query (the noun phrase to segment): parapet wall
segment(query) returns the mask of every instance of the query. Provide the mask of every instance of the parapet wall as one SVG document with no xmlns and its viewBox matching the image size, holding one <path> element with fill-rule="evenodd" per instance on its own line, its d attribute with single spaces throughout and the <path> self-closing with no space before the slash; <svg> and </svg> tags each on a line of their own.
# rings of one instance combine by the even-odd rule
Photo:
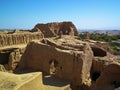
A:
<svg viewBox="0 0 120 90">
<path fill-rule="evenodd" d="M 9 46 L 13 45 L 26 44 L 33 40 L 38 40 L 42 38 L 43 38 L 43 34 L 40 32 L 22 32 L 18 33 L 0 33 L 0 47 Z"/>
</svg>

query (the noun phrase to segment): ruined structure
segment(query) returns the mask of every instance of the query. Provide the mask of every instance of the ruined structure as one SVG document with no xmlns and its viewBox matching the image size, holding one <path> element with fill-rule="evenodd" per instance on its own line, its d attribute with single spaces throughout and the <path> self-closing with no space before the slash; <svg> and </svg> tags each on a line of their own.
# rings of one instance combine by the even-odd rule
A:
<svg viewBox="0 0 120 90">
<path fill-rule="evenodd" d="M 9 70 L 13 70 L 15 69 L 17 65 L 20 60 L 22 54 L 23 54 L 25 47 L 25 46 L 23 47 L 22 45 L 26 45 L 28 43 L 33 40 L 39 40 L 43 38 L 44 37 L 42 33 L 40 31 L 38 32 L 24 31 L 20 30 L 16 30 L 11 32 L 5 32 L 7 31 L 3 32 L 0 32 L 0 64 L 2 64 L 5 68 L 5 69 L 9 71 Z"/>
<path fill-rule="evenodd" d="M 86 36 L 86 40 L 82 41 L 77 39 L 75 36 L 78 34 L 76 29 L 74 25 L 70 22 L 63 22 L 59 23 L 38 24 L 30 31 L 14 30 L 16 31 L 11 32 L 7 32 L 7 31 L 0 33 L 0 71 L 4 71 L 0 73 L 0 90 L 9 88 L 12 90 L 67 90 L 119 90 L 120 86 L 120 56 L 116 56 L 111 54 L 109 50 L 109 45 L 110 44 L 91 40 L 89 40 L 88 36 Z M 9 72 L 17 73 L 14 75 L 15 74 L 2 73 L 5 72 Z M 41 73 L 30 73 L 31 72 L 43 72 L 43 77 Z M 21 47 L 21 44 L 26 45 L 28 46 L 26 47 Z M 20 47 L 14 47 L 14 45 L 20 45 Z M 23 74 L 25 73 L 29 73 L 31 74 Z M 22 74 L 20 75 L 15 75 L 17 74 Z M 30 85 L 30 88 L 27 87 Z M 13 79 L 16 78 L 15 80 Z"/>
<path fill-rule="evenodd" d="M 54 22 L 52 23 L 42 24 L 38 24 L 34 27 L 32 31 L 34 32 L 35 31 L 41 31 L 44 35 L 44 37 L 51 37 L 59 35 L 63 34 L 61 35 L 66 35 L 77 36 L 78 34 L 77 30 L 73 23 L 71 22 Z"/>
<path fill-rule="evenodd" d="M 16 48 L 9 48 L 11 49 L 1 50 L 0 51 L 0 64 L 5 65 L 3 66 L 7 69 L 5 70 L 14 70 L 15 69 L 17 65 L 20 60 L 21 56 L 21 52 L 20 49 Z"/>
<path fill-rule="evenodd" d="M 29 43 L 25 52 L 18 67 L 18 71 L 28 70 L 37 71 L 41 71 L 44 73 L 55 75 L 57 77 L 64 80 L 68 80 L 71 82 L 72 88 L 74 90 L 113 90 L 120 87 L 120 76 L 119 78 L 120 72 L 120 58 L 119 58 L 116 56 L 110 54 L 107 50 L 102 47 L 99 47 L 98 44 L 92 42 L 92 43 L 83 42 L 73 38 L 73 37 L 68 36 L 64 36 L 61 38 L 54 38 L 44 39 L 39 42 L 33 42 Z M 109 77 L 107 76 L 108 74 L 109 76 Z"/>
<path fill-rule="evenodd" d="M 92 61 L 91 76 L 92 83 L 91 86 L 91 90 L 118 90 L 116 89 L 120 87 L 120 76 L 119 78 L 120 74 L 120 57 L 118 56 L 112 55 L 110 52 L 108 43 L 103 42 L 99 42 L 88 40 L 87 42 L 89 43 L 91 48 L 93 52 L 94 57 Z"/>
<path fill-rule="evenodd" d="M 43 34 L 41 32 L 37 32 L 23 31 L 12 31 L 14 32 L 2 33 L 1 31 L 0 36 L 0 47 L 10 46 L 15 45 L 26 44 L 33 40 L 38 40 L 42 38 L 43 38 Z"/>
<path fill-rule="evenodd" d="M 93 54 L 91 49 L 89 45 L 88 44 L 70 37 L 68 36 L 63 37 L 65 38 L 57 39 L 55 38 L 51 39 L 44 39 L 40 42 L 33 42 L 29 43 L 23 56 L 22 56 L 20 64 L 18 65 L 18 69 L 19 73 L 21 70 L 22 72 L 27 69 L 29 70 L 36 71 L 40 71 L 44 72 L 48 74 L 52 74 L 61 79 L 71 81 L 74 86 L 80 86 L 84 85 L 88 86 L 91 84 L 90 75 L 90 71 L 92 63 Z"/>
<path fill-rule="evenodd" d="M 91 72 L 93 83 L 92 90 L 114 90 L 120 87 L 120 58 L 119 58 L 115 56 L 110 55 L 112 56 L 107 55 L 109 56 L 101 57 L 102 58 L 98 57 L 94 57 L 93 61 L 92 70 L 92 74 Z"/>
<path fill-rule="evenodd" d="M 15 30 L 12 32 L 5 31 L 1 32 L 0 33 L 0 47 L 9 46 L 13 45 L 26 44 L 33 40 L 38 40 L 44 37 L 53 37 L 59 35 L 59 36 L 62 35 L 66 35 L 77 36 L 78 34 L 77 30 L 73 23 L 71 22 L 58 22 L 60 23 L 55 22 L 53 23 L 41 24 L 37 24 L 31 31 L 29 30 Z"/>
</svg>

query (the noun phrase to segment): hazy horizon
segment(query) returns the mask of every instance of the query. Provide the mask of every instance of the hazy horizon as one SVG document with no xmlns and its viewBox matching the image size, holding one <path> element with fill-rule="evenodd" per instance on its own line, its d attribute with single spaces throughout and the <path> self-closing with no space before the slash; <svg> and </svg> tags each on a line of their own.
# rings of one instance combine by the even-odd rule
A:
<svg viewBox="0 0 120 90">
<path fill-rule="evenodd" d="M 120 10 L 119 12 L 120 4 L 120 0 L 56 0 L 58 1 L 54 0 L 1 0 L 0 5 L 0 14 L 1 12 L 0 19 L 0 29 L 31 29 L 38 23 L 60 22 L 67 21 L 72 21 L 78 29 L 85 29 L 106 30 L 110 29 L 111 30 L 115 29 L 120 30 Z"/>
</svg>

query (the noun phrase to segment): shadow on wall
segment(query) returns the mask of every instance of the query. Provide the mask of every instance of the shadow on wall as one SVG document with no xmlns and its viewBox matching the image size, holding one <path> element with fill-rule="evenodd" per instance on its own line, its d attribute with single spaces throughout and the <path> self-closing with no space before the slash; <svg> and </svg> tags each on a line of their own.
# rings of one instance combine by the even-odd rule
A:
<svg viewBox="0 0 120 90">
<path fill-rule="evenodd" d="M 94 56 L 103 57 L 107 55 L 107 52 L 101 49 L 102 48 L 95 47 L 91 47 L 93 52 Z"/>
<path fill-rule="evenodd" d="M 8 64 L 9 58 L 10 53 L 16 49 L 19 49 L 17 48 L 12 48 L 8 49 L 2 50 L 0 52 L 0 64 L 5 65 L 3 64 Z"/>
</svg>

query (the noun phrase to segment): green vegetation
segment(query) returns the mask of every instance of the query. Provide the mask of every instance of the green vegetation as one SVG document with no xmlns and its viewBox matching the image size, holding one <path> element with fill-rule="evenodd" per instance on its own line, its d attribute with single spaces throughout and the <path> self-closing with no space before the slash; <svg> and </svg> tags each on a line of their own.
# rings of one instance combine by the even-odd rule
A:
<svg viewBox="0 0 120 90">
<path fill-rule="evenodd" d="M 89 33 L 89 38 L 92 40 L 106 42 L 108 42 L 110 46 L 110 49 L 116 52 L 120 52 L 120 44 L 116 44 L 113 42 L 111 41 L 116 41 L 120 40 L 120 35 L 113 35 L 103 34 L 95 33 L 91 33 L 90 35 Z M 84 34 L 79 34 L 79 38 L 80 40 L 84 39 Z"/>
<path fill-rule="evenodd" d="M 115 45 L 110 45 L 110 48 L 115 51 L 118 51 L 118 47 Z"/>
<path fill-rule="evenodd" d="M 99 41 L 111 42 L 111 37 L 105 34 L 91 34 L 90 37 L 90 39 L 94 40 Z"/>
<path fill-rule="evenodd" d="M 79 34 L 78 37 L 81 41 L 82 40 L 84 36 L 84 34 Z"/>
<path fill-rule="evenodd" d="M 106 42 L 110 42 L 114 40 L 115 40 L 115 41 L 120 39 L 120 35 L 115 35 L 101 34 L 97 33 L 93 33 L 89 35 L 89 37 L 91 40 L 100 41 Z M 79 34 L 79 39 L 83 39 L 84 38 L 84 34 Z"/>
<path fill-rule="evenodd" d="M 105 34 L 91 34 L 90 37 L 90 39 L 99 41 L 110 42 L 114 40 L 116 40 L 120 39 L 120 35 L 116 35 L 112 36 Z"/>
</svg>

